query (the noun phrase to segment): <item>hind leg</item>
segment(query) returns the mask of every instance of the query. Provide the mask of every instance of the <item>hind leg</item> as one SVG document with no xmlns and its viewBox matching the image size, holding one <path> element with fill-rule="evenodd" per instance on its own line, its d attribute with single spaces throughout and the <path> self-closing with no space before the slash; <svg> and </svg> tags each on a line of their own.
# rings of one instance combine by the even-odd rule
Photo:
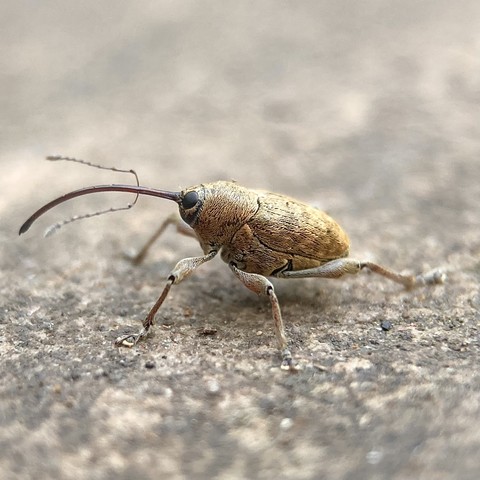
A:
<svg viewBox="0 0 480 480">
<path fill-rule="evenodd" d="M 366 268 L 375 273 L 385 277 L 397 283 L 401 284 L 408 289 L 423 285 L 430 285 L 443 283 L 446 275 L 440 270 L 435 270 L 423 275 L 404 275 L 372 262 L 367 261 L 363 262 L 349 258 L 343 258 L 327 262 L 321 266 L 309 269 L 297 271 L 286 271 L 280 272 L 276 275 L 281 278 L 306 278 L 311 277 L 334 278 L 339 278 L 346 274 L 358 274 L 362 269 Z"/>
</svg>

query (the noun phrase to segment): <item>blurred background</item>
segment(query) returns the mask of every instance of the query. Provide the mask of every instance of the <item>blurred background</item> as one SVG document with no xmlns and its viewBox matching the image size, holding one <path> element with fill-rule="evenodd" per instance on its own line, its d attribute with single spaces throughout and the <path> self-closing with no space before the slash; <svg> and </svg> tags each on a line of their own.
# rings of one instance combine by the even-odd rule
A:
<svg viewBox="0 0 480 480">
<path fill-rule="evenodd" d="M 229 177 L 250 185 L 281 190 L 345 191 L 358 202 L 363 197 L 395 192 L 393 186 L 407 178 L 413 189 L 425 181 L 420 163 L 427 162 L 438 188 L 446 189 L 457 165 L 442 165 L 438 153 L 450 150 L 476 151 L 479 134 L 478 112 L 480 72 L 478 21 L 480 12 L 476 1 L 337 2 L 319 1 L 290 2 L 170 1 L 133 3 L 126 1 L 69 3 L 54 1 L 32 1 L 1 2 L 2 53 L 1 58 L 1 165 L 15 165 L 15 169 L 4 169 L 3 183 L 21 185 L 35 168 L 36 187 L 64 188 L 50 178 L 76 176 L 83 169 L 70 165 L 48 165 L 41 160 L 46 154 L 60 153 L 101 163 L 138 169 L 143 182 L 164 188 Z M 2 202 L 2 218 L 8 211 L 5 196 Z M 98 171 L 85 172 L 93 178 Z"/>
<path fill-rule="evenodd" d="M 298 197 L 331 213 L 351 235 L 355 256 L 374 257 L 398 269 L 421 270 L 443 266 L 453 280 L 444 297 L 435 297 L 437 317 L 423 311 L 426 319 L 439 319 L 445 311 L 470 320 L 478 351 L 480 192 L 480 3 L 475 0 L 443 1 L 344 0 L 336 1 L 143 1 L 105 0 L 98 2 L 3 0 L 0 5 L 0 283 L 3 299 L 3 358 L 19 358 L 26 368 L 42 355 L 42 345 L 30 341 L 17 350 L 23 315 L 38 320 L 34 304 L 39 302 L 46 317 L 52 313 L 52 291 L 68 302 L 74 288 L 80 299 L 93 298 L 91 318 L 106 305 L 96 278 L 105 276 L 111 303 L 137 298 L 116 275 L 136 275 L 122 269 L 114 255 L 126 248 L 139 245 L 173 206 L 145 198 L 131 212 L 109 215 L 64 228 L 60 234 L 45 242 L 41 237 L 44 227 L 71 215 L 124 204 L 125 197 L 86 198 L 58 208 L 18 241 L 17 232 L 22 221 L 43 203 L 74 188 L 99 183 L 131 183 L 131 177 L 74 164 L 43 161 L 47 154 L 61 154 L 108 166 L 136 170 L 143 185 L 169 190 L 218 179 L 233 179 L 247 186 L 273 190 Z M 273 478 L 315 478 L 328 471 L 331 478 L 477 478 L 479 437 L 470 421 L 478 411 L 478 397 L 464 397 L 469 390 L 478 392 L 478 377 L 459 380 L 433 421 L 448 422 L 450 408 L 467 398 L 472 411 L 438 443 L 434 438 L 413 470 L 410 456 L 416 444 L 406 430 L 393 440 L 384 424 L 370 436 L 359 429 L 344 443 L 335 439 L 340 430 L 333 429 L 333 440 L 322 450 L 344 461 L 318 466 L 321 423 L 305 422 L 305 439 L 287 465 L 279 461 L 287 447 L 265 434 L 271 461 L 251 463 L 250 478 Z M 17 419 L 3 439 L 11 445 L 27 437 L 22 426 L 51 415 L 52 428 L 65 423 L 49 410 L 13 408 L 5 417 Z M 53 477 L 68 478 L 69 464 L 76 478 L 94 478 L 79 456 L 51 471 L 42 463 L 45 452 L 21 442 L 32 459 Z M 177 258 L 197 252 L 195 245 L 168 237 L 154 255 L 163 274 Z M 221 412 L 219 429 L 199 446 L 216 449 L 215 438 L 232 439 L 231 432 L 244 446 L 257 435 L 254 426 L 243 435 L 228 427 L 228 413 Z M 301 287 L 280 287 L 291 315 L 310 319 L 311 307 L 301 300 Z M 361 450 L 365 435 L 376 445 L 390 441 L 390 461 L 379 466 Z M 2 387 L 14 404 L 25 400 L 20 372 Z M 113 478 L 132 478 L 133 472 L 117 465 L 110 457 L 97 471 Z M 210 282 L 220 290 L 227 284 L 233 295 L 248 299 L 226 272 Z M 204 478 L 236 478 L 237 464 L 226 470 L 212 468 Z M 457 365 L 449 355 L 441 361 L 432 360 L 425 378 L 434 378 L 440 365 Z M 134 313 L 139 318 L 157 293 L 157 275 L 151 290 Z M 423 415 L 407 418 L 430 438 L 431 428 Z M 358 317 L 350 302 L 340 306 L 340 316 Z M 304 299 L 314 302 L 318 286 L 308 282 Z M 222 460 L 243 451 L 227 441 Z M 70 436 L 65 448 L 75 450 L 87 440 Z M 148 398 L 146 389 L 124 401 L 133 405 Z M 351 293 L 349 286 L 330 290 L 336 300 Z M 173 453 L 169 478 L 182 478 Z M 471 355 L 463 366 L 465 372 L 477 369 L 478 365 Z M 152 456 L 156 445 L 144 446 L 140 435 L 139 451 Z M 245 404 L 228 404 L 238 412 L 263 389 L 254 390 Z M 12 456 L 3 465 L 25 464 L 25 458 Z M 345 418 L 358 407 L 354 400 L 345 404 Z M 191 433 L 178 427 L 176 439 L 186 440 Z M 100 334 L 96 329 L 87 332 L 89 345 Z M 371 286 L 366 295 L 384 298 Z M 124 368 L 129 383 L 139 378 Z M 402 297 L 390 301 L 400 306 L 409 301 Z M 299 402 L 323 397 L 318 391 Z M 194 465 L 182 473 L 200 475 Z M 456 445 L 449 444 L 450 434 L 458 434 Z M 348 356 L 355 339 L 340 354 Z M 241 302 L 228 308 L 242 312 Z M 145 479 L 155 471 L 146 465 Z M 451 450 L 449 458 L 443 455 L 447 444 Z M 191 377 L 180 385 L 188 390 Z M 317 406 L 308 406 L 307 419 Z M 5 362 L 1 370 L 14 372 Z M 204 316 L 210 308 L 206 297 Z M 271 383 L 267 374 L 261 385 Z"/>
</svg>

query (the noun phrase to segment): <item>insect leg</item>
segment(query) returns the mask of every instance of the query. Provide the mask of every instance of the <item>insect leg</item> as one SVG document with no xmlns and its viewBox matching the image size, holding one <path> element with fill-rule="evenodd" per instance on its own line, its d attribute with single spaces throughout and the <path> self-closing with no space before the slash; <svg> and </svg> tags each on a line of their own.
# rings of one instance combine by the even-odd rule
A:
<svg viewBox="0 0 480 480">
<path fill-rule="evenodd" d="M 270 299 L 272 310 L 272 314 L 274 322 L 274 328 L 279 348 L 282 354 L 282 369 L 293 369 L 293 362 L 290 350 L 288 348 L 287 341 L 279 303 L 273 287 L 270 281 L 263 276 L 258 274 L 248 273 L 238 269 L 234 264 L 230 263 L 229 266 L 238 279 L 249 289 L 259 295 L 265 295 Z"/>
<path fill-rule="evenodd" d="M 198 257 L 191 257 L 180 260 L 173 269 L 168 277 L 167 282 L 160 296 L 142 323 L 142 330 L 137 334 L 131 334 L 116 338 L 115 346 L 121 346 L 132 347 L 142 339 L 146 337 L 150 329 L 154 324 L 155 315 L 165 300 L 173 284 L 178 284 L 193 272 L 197 268 L 204 263 L 210 260 L 216 255 L 217 251 L 213 251 L 208 254 Z"/>
<path fill-rule="evenodd" d="M 330 261 L 321 266 L 309 269 L 297 271 L 287 271 L 279 272 L 278 277 L 287 278 L 302 278 L 311 277 L 338 278 L 346 274 L 358 274 L 362 269 L 366 268 L 375 273 L 383 276 L 409 289 L 418 286 L 425 285 L 438 284 L 443 282 L 445 278 L 445 274 L 440 270 L 435 270 L 423 275 L 404 275 L 391 270 L 372 262 L 367 261 L 363 262 L 354 259 L 346 258 Z"/>
<path fill-rule="evenodd" d="M 178 232 L 182 234 L 196 238 L 194 231 L 179 218 L 178 218 L 177 214 L 170 214 L 164 221 L 140 250 L 137 254 L 130 258 L 131 262 L 136 265 L 139 265 L 144 259 L 150 248 L 154 243 L 163 233 L 169 225 L 175 225 Z"/>
</svg>

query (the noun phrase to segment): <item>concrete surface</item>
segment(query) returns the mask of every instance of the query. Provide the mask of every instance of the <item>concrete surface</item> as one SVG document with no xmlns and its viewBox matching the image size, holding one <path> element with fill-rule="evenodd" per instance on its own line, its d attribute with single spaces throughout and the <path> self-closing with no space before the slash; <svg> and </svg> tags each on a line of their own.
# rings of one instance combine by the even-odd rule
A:
<svg viewBox="0 0 480 480">
<path fill-rule="evenodd" d="M 0 470 L 2 479 L 52 478 L 57 479 L 478 479 L 480 468 L 479 282 L 480 268 L 480 4 L 476 1 L 309 1 L 303 2 L 245 1 L 77 2 L 7 0 L 0 4 L 1 151 Z M 41 236 L 48 225 L 76 214 L 123 204 L 131 199 L 111 194 L 77 200 L 54 210 L 20 238 L 16 230 L 31 212 L 53 197 L 83 185 L 132 181 L 128 176 L 67 163 L 47 163 L 42 157 L 56 152 L 107 165 L 137 169 L 142 184 L 168 189 L 216 179 L 235 179 L 245 185 L 269 189 L 298 197 L 330 212 L 351 235 L 353 256 L 376 260 L 401 271 L 420 272 L 439 266 L 449 272 L 446 285 L 409 291 L 367 273 L 340 281 L 306 280 L 275 282 L 293 352 L 303 370 L 294 375 L 280 370 L 268 305 L 240 285 L 220 260 L 204 266 L 185 283 L 173 289 L 158 318 L 161 324 L 147 341 L 132 350 L 113 348 L 112 343 L 119 334 L 135 330 L 160 292 L 166 275 L 178 259 L 199 253 L 195 242 L 169 231 L 138 269 L 122 259 L 122 252 L 138 248 L 175 206 L 155 199 L 142 199 L 134 209 L 72 224 L 46 240 Z M 380 323 L 390 321 L 392 328 L 384 332 Z"/>
</svg>

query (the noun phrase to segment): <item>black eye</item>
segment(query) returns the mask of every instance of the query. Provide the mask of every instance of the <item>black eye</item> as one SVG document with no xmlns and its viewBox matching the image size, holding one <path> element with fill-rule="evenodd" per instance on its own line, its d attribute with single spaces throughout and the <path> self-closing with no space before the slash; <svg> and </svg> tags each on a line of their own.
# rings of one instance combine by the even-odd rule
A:
<svg viewBox="0 0 480 480">
<path fill-rule="evenodd" d="M 198 193 L 195 191 L 191 191 L 187 193 L 186 193 L 182 200 L 182 207 L 187 210 L 188 209 L 193 208 L 196 204 L 198 200 Z"/>
</svg>

